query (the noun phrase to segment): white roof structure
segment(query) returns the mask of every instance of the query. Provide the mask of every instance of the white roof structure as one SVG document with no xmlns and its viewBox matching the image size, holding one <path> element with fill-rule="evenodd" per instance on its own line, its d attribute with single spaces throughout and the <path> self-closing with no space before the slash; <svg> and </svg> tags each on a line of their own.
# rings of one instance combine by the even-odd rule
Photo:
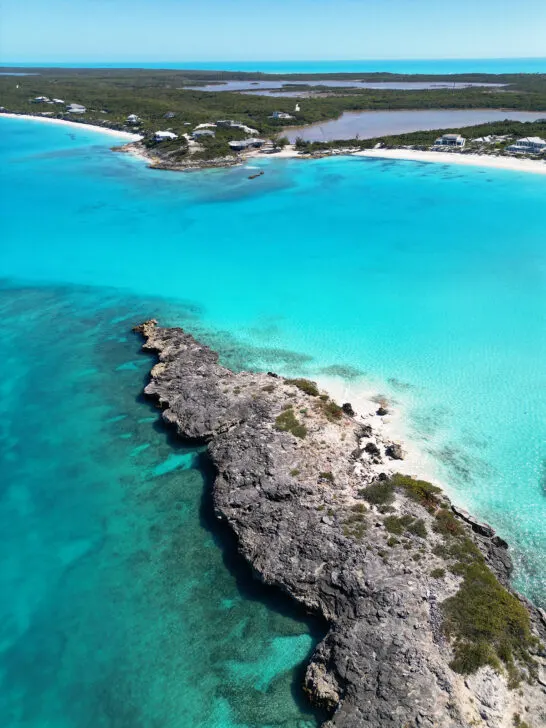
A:
<svg viewBox="0 0 546 728">
<path fill-rule="evenodd" d="M 156 131 L 153 137 L 157 140 L 155 141 L 160 141 L 170 139 L 177 139 L 178 137 L 175 133 L 168 131 Z"/>
<path fill-rule="evenodd" d="M 86 107 L 82 105 L 74 103 L 68 105 L 67 111 L 70 113 L 85 113 L 86 109 Z"/>
<path fill-rule="evenodd" d="M 64 100 L 55 98 L 54 98 L 51 100 L 55 103 L 59 104 L 63 104 L 65 103 Z"/>
<path fill-rule="evenodd" d="M 212 123 L 202 123 L 204 124 L 200 124 L 195 127 L 195 130 L 207 129 L 211 129 L 216 128 L 216 124 Z"/>
</svg>

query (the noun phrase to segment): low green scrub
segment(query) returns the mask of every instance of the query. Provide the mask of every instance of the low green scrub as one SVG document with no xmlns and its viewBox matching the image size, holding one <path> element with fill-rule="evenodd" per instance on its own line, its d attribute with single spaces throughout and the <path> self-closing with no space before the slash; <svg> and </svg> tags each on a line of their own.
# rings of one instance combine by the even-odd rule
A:
<svg viewBox="0 0 546 728">
<path fill-rule="evenodd" d="M 460 673 L 470 673 L 487 664 L 498 669 L 502 662 L 508 669 L 512 684 L 518 682 L 513 678 L 516 660 L 526 665 L 532 675 L 535 671 L 535 665 L 529 653 L 529 649 L 537 646 L 537 641 L 531 632 L 528 612 L 518 599 L 503 586 L 485 564 L 483 559 L 465 566 L 463 582 L 456 594 L 444 602 L 445 627 L 447 634 L 454 639 L 454 658 L 451 664 L 452 669 Z"/>
<path fill-rule="evenodd" d="M 419 537 L 419 538 L 426 539 L 427 535 L 427 531 L 425 523 L 422 519 L 418 519 L 412 523 L 408 526 L 407 531 Z"/>
<path fill-rule="evenodd" d="M 321 409 L 323 413 L 329 421 L 333 422 L 338 421 L 342 418 L 343 414 L 342 408 L 333 401 L 328 399 L 322 401 Z"/>
<path fill-rule="evenodd" d="M 462 536 L 465 532 L 464 528 L 448 509 L 440 509 L 435 515 L 436 522 L 433 527 L 435 532 L 445 536 Z"/>
<path fill-rule="evenodd" d="M 284 410 L 275 420 L 275 429 L 284 432 L 289 432 L 299 438 L 305 438 L 307 434 L 307 428 L 301 423 L 297 419 L 292 408 L 289 408 Z"/>
<path fill-rule="evenodd" d="M 319 481 L 325 482 L 325 481 L 333 484 L 335 480 L 334 477 L 333 473 L 330 471 L 325 471 L 327 472 L 323 472 L 319 473 Z"/>
<path fill-rule="evenodd" d="M 414 521 L 413 517 L 406 515 L 401 517 L 393 516 L 388 516 L 384 519 L 384 523 L 386 530 L 390 533 L 397 535 L 401 535 L 407 530 L 409 525 Z"/>
<path fill-rule="evenodd" d="M 359 495 L 373 505 L 390 505 L 394 500 L 394 487 L 390 481 L 376 481 L 359 491 Z"/>
<path fill-rule="evenodd" d="M 412 477 L 400 474 L 394 474 L 390 480 L 393 486 L 403 490 L 409 497 L 422 505 L 430 511 L 434 511 L 438 506 L 439 500 L 437 495 L 442 492 L 440 488 L 426 481 L 413 479 Z"/>
<path fill-rule="evenodd" d="M 358 507 L 364 504 L 357 504 L 351 508 L 351 513 L 345 518 L 343 529 L 344 536 L 351 537 L 357 540 L 361 540 L 366 530 L 367 524 L 365 516 L 365 510 L 363 511 Z"/>
<path fill-rule="evenodd" d="M 287 379 L 286 384 L 295 386 L 302 391 L 307 394 L 314 397 L 319 395 L 319 391 L 315 382 L 302 378 L 297 379 Z"/>
<path fill-rule="evenodd" d="M 445 569 L 441 568 L 436 568 L 431 571 L 430 575 L 432 578 L 439 579 L 444 577 L 446 573 Z"/>
</svg>

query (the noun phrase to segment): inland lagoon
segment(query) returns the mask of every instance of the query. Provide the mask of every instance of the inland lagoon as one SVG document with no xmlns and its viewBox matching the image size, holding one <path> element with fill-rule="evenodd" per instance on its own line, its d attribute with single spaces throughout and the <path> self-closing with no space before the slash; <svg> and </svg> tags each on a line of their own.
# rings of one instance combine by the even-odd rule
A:
<svg viewBox="0 0 546 728">
<path fill-rule="evenodd" d="M 371 388 L 404 413 L 407 434 L 453 499 L 493 525 L 511 544 L 516 567 L 514 585 L 541 606 L 546 606 L 545 385 L 546 336 L 546 189 L 542 176 L 509 171 L 363 158 L 253 161 L 265 174 L 249 182 L 249 167 L 184 174 L 149 171 L 141 161 L 109 151 L 116 140 L 93 131 L 2 118 L 0 144 L 4 218 L 0 251 L 2 355 L 0 607 L 3 627 L 0 645 L 0 710 L 5 728 L 88 728 L 150 727 L 313 728 L 319 719 L 304 706 L 298 687 L 303 663 L 324 631 L 280 596 L 254 583 L 229 538 L 211 519 L 207 462 L 202 451 L 173 440 L 158 422 L 158 413 L 140 396 L 152 359 L 142 353 L 130 327 L 150 316 L 182 326 L 219 350 L 227 366 L 332 379 L 349 393 Z"/>
</svg>

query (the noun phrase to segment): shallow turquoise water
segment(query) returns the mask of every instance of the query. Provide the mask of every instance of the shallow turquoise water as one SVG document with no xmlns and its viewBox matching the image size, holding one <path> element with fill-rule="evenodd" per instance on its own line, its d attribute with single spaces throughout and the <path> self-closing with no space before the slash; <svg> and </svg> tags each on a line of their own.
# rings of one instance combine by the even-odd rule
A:
<svg viewBox="0 0 546 728">
<path fill-rule="evenodd" d="M 313 645 L 308 627 L 241 596 L 208 531 L 197 522 L 204 476 L 190 453 L 174 449 L 146 418 L 153 415 L 136 397 L 149 364 L 127 333 L 133 321 L 154 315 L 166 323 L 180 323 L 219 348 L 227 364 L 314 374 L 335 367 L 381 381 L 385 392 L 407 402 L 414 436 L 435 456 L 452 492 L 512 542 L 517 565 L 516 585 L 546 605 L 546 500 L 544 486 L 546 418 L 546 178 L 489 169 L 358 159 L 259 161 L 267 174 L 250 182 L 248 168 L 183 175 L 148 171 L 131 157 L 110 154 L 111 140 L 91 132 L 2 119 L 0 139 L 3 217 L 0 274 L 4 276 L 3 359 L 2 436 L 9 445 L 3 470 L 9 474 L 0 509 L 10 537 L 2 543 L 3 611 L 8 617 L 0 675 L 7 683 L 11 724 L 80 726 L 90 705 L 103 712 L 89 725 L 148 725 L 155 705 L 173 711 L 157 725 L 183 726 L 179 713 L 193 708 L 206 725 L 293 725 L 303 717 L 291 694 L 292 669 Z M 115 665 L 121 706 L 132 705 L 138 718 L 115 718 L 113 679 L 103 679 Z M 234 599 L 241 610 L 227 634 L 218 613 Z M 144 538 L 152 521 L 169 544 L 158 550 Z M 81 690 L 84 697 L 60 723 L 67 696 Z M 182 518 L 186 540 L 177 546 L 173 535 Z M 261 719 L 248 718 L 255 705 L 261 706 Z M 253 685 L 263 701 L 250 698 L 248 684 Z M 244 653 L 229 663 L 234 644 Z M 30 702 L 31 719 L 19 713 Z M 120 385 L 105 396 L 113 380 Z"/>
<path fill-rule="evenodd" d="M 255 728 L 311 728 L 317 724 L 302 702 L 300 665 L 316 642 L 318 625 L 307 623 L 281 598 L 258 587 L 237 559 L 235 547 L 221 532 L 210 530 L 211 513 L 207 498 L 210 482 L 201 453 L 168 438 L 158 423 L 158 412 L 137 397 L 150 365 L 135 336 L 127 333 L 129 323 L 143 317 L 153 303 L 102 289 L 5 287 L 0 291 L 0 315 L 3 321 L 0 471 L 3 477 L 0 492 L 0 711 L 2 728 L 140 728 Z M 178 321 L 194 315 L 177 306 Z"/>
</svg>

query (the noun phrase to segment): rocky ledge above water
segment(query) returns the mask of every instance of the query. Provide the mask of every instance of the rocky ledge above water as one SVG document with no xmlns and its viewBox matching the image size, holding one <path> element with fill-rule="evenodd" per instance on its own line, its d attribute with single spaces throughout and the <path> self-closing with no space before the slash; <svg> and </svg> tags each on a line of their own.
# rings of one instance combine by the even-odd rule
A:
<svg viewBox="0 0 546 728">
<path fill-rule="evenodd" d="M 227 522 L 238 538 L 239 550 L 263 583 L 281 588 L 306 609 L 324 616 L 330 628 L 310 659 L 303 687 L 310 700 L 331 712 L 330 728 L 433 726 L 437 728 L 506 728 L 517 725 L 538 728 L 546 725 L 546 654 L 540 641 L 546 637 L 545 614 L 508 589 L 511 564 L 506 545 L 488 525 L 455 508 L 438 488 L 406 476 L 377 472 L 386 444 L 374 435 L 373 421 L 364 422 L 348 405 L 340 407 L 308 380 L 290 380 L 271 374 L 235 373 L 219 365 L 217 354 L 180 329 L 161 328 L 152 320 L 135 328 L 145 339 L 144 348 L 159 354 L 145 392 L 162 410 L 163 419 L 185 439 L 206 443 L 216 471 L 213 499 L 216 516 Z M 399 466 L 402 449 L 389 449 Z"/>
</svg>

